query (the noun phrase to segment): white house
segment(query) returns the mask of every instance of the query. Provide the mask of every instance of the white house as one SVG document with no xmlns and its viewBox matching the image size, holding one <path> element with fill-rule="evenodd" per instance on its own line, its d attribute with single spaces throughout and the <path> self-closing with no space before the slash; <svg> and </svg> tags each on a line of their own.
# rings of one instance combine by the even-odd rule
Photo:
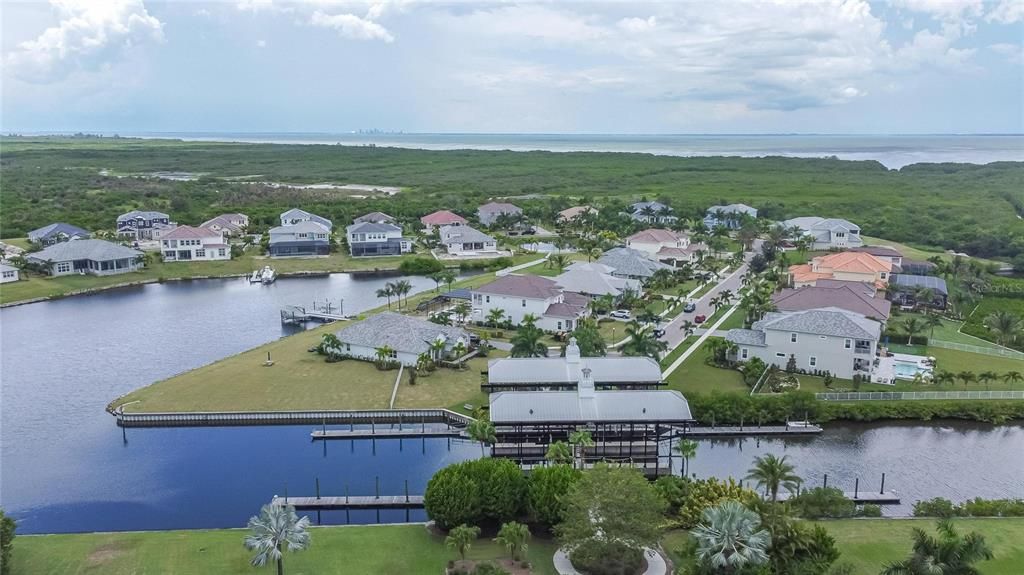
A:
<svg viewBox="0 0 1024 575">
<path fill-rule="evenodd" d="M 75 274 L 112 275 L 135 271 L 143 267 L 142 256 L 143 252 L 103 240 L 95 239 L 82 239 L 58 243 L 40 251 L 27 254 L 28 261 L 46 267 L 51 275 L 58 276 Z"/>
<path fill-rule="evenodd" d="M 670 262 L 674 264 L 681 262 L 697 263 L 700 253 L 707 253 L 707 246 L 700 243 L 691 243 L 689 236 L 671 230 L 654 228 L 638 232 L 626 238 L 626 247 L 645 253 L 650 259 L 661 262 Z"/>
<path fill-rule="evenodd" d="M 496 223 L 499 217 L 504 216 L 519 216 L 523 214 L 523 210 L 517 206 L 509 203 L 499 202 L 489 202 L 489 203 L 479 206 L 477 210 L 478 219 L 483 226 L 490 226 Z"/>
<path fill-rule="evenodd" d="M 386 347 L 391 349 L 389 358 L 409 367 L 415 365 L 420 354 L 428 353 L 435 359 L 443 359 L 452 355 L 453 350 L 461 344 L 467 351 L 470 344 L 470 334 L 465 330 L 457 327 L 445 326 L 389 311 L 371 315 L 366 319 L 346 326 L 334 333 L 342 344 L 338 353 L 356 358 L 372 361 L 377 360 L 377 349 Z"/>
<path fill-rule="evenodd" d="M 504 313 L 504 317 L 516 325 L 521 324 L 525 315 L 532 315 L 537 318 L 536 327 L 548 331 L 572 331 L 581 319 L 590 315 L 588 306 L 589 298 L 580 294 L 563 290 L 554 280 L 542 276 L 509 274 L 477 288 L 471 290 L 472 318 L 479 321 L 485 320 L 492 309 L 501 309 Z"/>
<path fill-rule="evenodd" d="M 19 280 L 19 269 L 15 267 L 4 264 L 0 264 L 0 283 L 7 283 L 14 282 Z"/>
<path fill-rule="evenodd" d="M 455 226 L 442 226 L 439 230 L 439 243 L 444 246 L 448 254 L 456 256 L 474 256 L 488 254 L 498 254 L 498 244 L 496 239 L 467 225 L 457 225 Z"/>
<path fill-rule="evenodd" d="M 882 327 L 881 323 L 860 314 L 833 307 L 799 311 L 766 313 L 762 320 L 754 323 L 751 329 L 730 329 L 725 338 L 737 346 L 736 359 L 742 362 L 757 356 L 766 363 L 784 369 L 792 358 L 797 369 L 811 373 L 827 371 L 836 377 L 850 379 L 856 374 L 868 377 L 872 371 Z"/>
<path fill-rule="evenodd" d="M 630 211 L 627 215 L 634 220 L 650 224 L 669 224 L 678 221 L 678 217 L 673 214 L 672 208 L 660 202 L 654 201 L 642 201 L 630 205 Z"/>
<path fill-rule="evenodd" d="M 786 220 L 781 224 L 788 229 L 799 229 L 802 234 L 812 239 L 813 243 L 810 249 L 817 250 L 844 249 L 864 246 L 860 234 L 860 227 L 847 220 L 836 218 L 823 218 L 815 216 L 806 216 Z"/>
<path fill-rule="evenodd" d="M 756 218 L 758 213 L 757 209 L 741 203 L 719 206 L 712 206 L 707 209 L 703 223 L 708 229 L 712 229 L 718 226 L 723 226 L 729 229 L 736 229 L 740 228 L 745 217 Z"/>
<path fill-rule="evenodd" d="M 311 221 L 319 224 L 329 232 L 333 229 L 333 223 L 328 219 L 297 208 L 293 208 L 288 210 L 280 215 L 281 226 L 289 226 Z"/>
<path fill-rule="evenodd" d="M 351 256 L 380 256 L 399 255 L 413 251 L 413 240 L 403 237 L 402 228 L 392 223 L 368 221 L 357 222 L 347 227 L 346 232 L 347 241 Z"/>
<path fill-rule="evenodd" d="M 222 233 L 203 227 L 179 226 L 164 234 L 161 239 L 161 253 L 165 262 L 197 261 L 228 260 L 232 258 L 230 247 L 225 241 Z"/>
</svg>

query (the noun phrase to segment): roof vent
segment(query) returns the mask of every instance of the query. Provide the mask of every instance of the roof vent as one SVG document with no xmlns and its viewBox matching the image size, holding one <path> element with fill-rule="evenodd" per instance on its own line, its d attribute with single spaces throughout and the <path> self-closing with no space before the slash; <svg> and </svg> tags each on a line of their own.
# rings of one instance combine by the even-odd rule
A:
<svg viewBox="0 0 1024 575">
<path fill-rule="evenodd" d="M 530 414 L 532 415 L 534 412 L 533 408 L 532 410 L 531 408 L 529 411 L 529 415 Z"/>
<path fill-rule="evenodd" d="M 642 411 L 642 413 L 646 414 L 646 410 L 647 412 L 646 408 L 643 408 Z"/>
</svg>

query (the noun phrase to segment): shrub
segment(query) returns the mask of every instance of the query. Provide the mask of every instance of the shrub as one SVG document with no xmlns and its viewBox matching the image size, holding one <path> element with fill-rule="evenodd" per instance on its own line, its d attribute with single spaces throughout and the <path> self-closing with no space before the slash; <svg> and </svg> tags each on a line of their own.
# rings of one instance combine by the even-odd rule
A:
<svg viewBox="0 0 1024 575">
<path fill-rule="evenodd" d="M 401 273 L 405 275 L 428 275 L 439 272 L 444 271 L 444 265 L 439 261 L 431 257 L 415 257 L 411 258 L 406 258 L 401 261 L 398 268 Z"/>
<path fill-rule="evenodd" d="M 579 478 L 582 473 L 568 465 L 554 465 L 534 469 L 531 473 L 527 482 L 527 507 L 531 521 L 550 527 L 555 525 L 563 519 L 564 504 L 563 500 L 565 495 Z"/>
<path fill-rule="evenodd" d="M 7 516 L 0 509 L 0 575 L 11 575 L 11 558 L 13 543 L 15 537 L 16 525 L 15 521 L 11 518 Z"/>
<path fill-rule="evenodd" d="M 673 522 L 676 526 L 687 529 L 691 528 L 701 522 L 701 516 L 705 509 L 716 505 L 724 500 L 731 499 L 745 503 L 759 499 L 754 491 L 744 488 L 732 478 L 722 480 L 712 477 L 707 479 L 690 480 L 685 502 L 678 510 Z"/>
<path fill-rule="evenodd" d="M 515 518 L 521 512 L 526 493 L 526 481 L 519 467 L 512 460 L 488 458 L 457 463 L 448 466 L 435 473 L 428 483 L 424 496 L 424 503 L 428 516 L 445 530 L 461 524 L 475 525 L 487 520 L 503 521 Z"/>
<path fill-rule="evenodd" d="M 866 504 L 861 507 L 858 514 L 863 517 L 882 517 L 882 511 L 880 506 L 875 504 Z"/>
<path fill-rule="evenodd" d="M 485 562 L 477 565 L 473 571 L 473 575 L 510 575 L 508 571 L 490 562 Z"/>
<path fill-rule="evenodd" d="M 833 518 L 843 518 L 855 516 L 855 505 L 853 501 L 845 496 L 842 491 L 836 488 L 827 488 L 823 487 L 806 490 L 796 497 L 791 499 L 790 502 L 795 514 L 806 519 Z"/>
<path fill-rule="evenodd" d="M 957 504 L 947 499 L 939 497 L 928 500 L 917 501 L 914 505 L 913 510 L 914 517 L 940 517 L 945 518 L 958 516 L 963 517 L 1024 517 L 1024 499 L 995 499 L 987 500 L 980 497 Z"/>
<path fill-rule="evenodd" d="M 632 575 L 638 572 L 643 564 L 643 551 L 636 549 L 632 549 L 619 543 L 594 540 L 580 544 L 572 551 L 570 558 L 575 568 L 589 575 Z"/>
</svg>

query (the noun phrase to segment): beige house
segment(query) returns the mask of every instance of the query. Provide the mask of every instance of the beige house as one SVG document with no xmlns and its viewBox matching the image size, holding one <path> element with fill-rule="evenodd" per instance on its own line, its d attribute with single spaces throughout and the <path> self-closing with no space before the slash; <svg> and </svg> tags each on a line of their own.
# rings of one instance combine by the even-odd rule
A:
<svg viewBox="0 0 1024 575">
<path fill-rule="evenodd" d="M 626 239 L 626 247 L 645 253 L 651 260 L 675 264 L 681 262 L 697 262 L 700 253 L 707 253 L 707 246 L 699 243 L 691 243 L 689 236 L 671 230 L 652 228 L 634 234 Z"/>
<path fill-rule="evenodd" d="M 847 251 L 821 256 L 813 258 L 810 263 L 790 266 L 789 270 L 793 283 L 793 287 L 814 286 L 818 280 L 825 279 L 868 283 L 882 290 L 888 283 L 893 267 L 891 261 L 877 257 L 867 253 Z"/>
</svg>

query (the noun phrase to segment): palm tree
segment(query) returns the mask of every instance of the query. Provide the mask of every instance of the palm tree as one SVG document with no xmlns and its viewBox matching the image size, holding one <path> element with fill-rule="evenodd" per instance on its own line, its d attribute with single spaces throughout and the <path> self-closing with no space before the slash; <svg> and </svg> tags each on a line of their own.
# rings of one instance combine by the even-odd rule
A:
<svg viewBox="0 0 1024 575">
<path fill-rule="evenodd" d="M 391 359 L 391 355 L 394 353 L 394 349 L 386 344 L 382 346 L 375 349 L 377 361 L 380 365 L 382 365 Z"/>
<path fill-rule="evenodd" d="M 465 560 L 466 552 L 470 549 L 472 542 L 478 538 L 480 532 L 480 528 L 475 526 L 470 526 L 465 523 L 451 529 L 448 534 L 445 540 L 445 544 L 447 548 L 457 550 L 462 560 Z"/>
<path fill-rule="evenodd" d="M 603 255 L 603 251 L 598 247 L 594 247 L 586 250 L 587 257 L 589 262 L 595 259 L 599 259 Z"/>
<path fill-rule="evenodd" d="M 938 315 L 932 314 L 928 314 L 924 320 L 923 328 L 930 330 L 929 335 L 930 339 L 934 338 L 934 329 L 937 327 L 942 327 L 943 325 L 942 319 Z"/>
<path fill-rule="evenodd" d="M 667 343 L 654 337 L 653 332 L 643 328 L 637 321 L 631 321 L 626 328 L 626 334 L 629 339 L 622 349 L 623 355 L 632 356 L 645 356 L 658 360 L 661 352 L 665 351 L 668 347 Z"/>
<path fill-rule="evenodd" d="M 472 304 L 468 301 L 461 301 L 456 304 L 453 311 L 459 318 L 460 323 L 465 323 L 468 317 L 472 312 Z"/>
<path fill-rule="evenodd" d="M 546 357 L 548 352 L 547 347 L 542 340 L 543 332 L 539 329 L 530 325 L 519 328 L 511 340 L 512 346 L 510 353 L 511 357 Z"/>
<path fill-rule="evenodd" d="M 400 301 L 401 301 L 404 296 L 407 305 L 407 295 L 411 292 L 412 286 L 410 282 L 406 280 L 400 280 L 394 283 L 394 290 Z"/>
<path fill-rule="evenodd" d="M 726 572 L 733 572 L 748 566 L 762 565 L 768 561 L 767 549 L 771 543 L 771 537 L 768 531 L 761 528 L 760 516 L 735 500 L 726 500 L 716 506 L 705 509 L 702 515 L 703 521 L 690 532 L 697 544 L 697 558 L 715 571 Z"/>
<path fill-rule="evenodd" d="M 678 443 L 673 447 L 674 451 L 680 455 L 684 460 L 683 471 L 682 476 L 688 476 L 688 463 L 689 459 L 695 457 L 698 445 L 696 441 L 685 439 L 680 439 Z"/>
<path fill-rule="evenodd" d="M 579 459 L 581 463 L 581 467 L 583 467 L 584 460 L 583 453 L 584 448 L 589 447 L 594 445 L 594 441 L 590 432 L 586 430 L 578 430 L 571 432 L 568 439 L 575 452 L 574 459 Z"/>
<path fill-rule="evenodd" d="M 436 360 L 440 360 L 444 358 L 444 352 L 448 342 L 443 337 L 439 337 L 429 342 L 430 352 L 432 359 Z"/>
<path fill-rule="evenodd" d="M 1013 384 L 1019 382 L 1024 381 L 1024 375 L 1017 371 L 1010 371 L 1003 374 L 1002 379 L 1009 384 Z"/>
<path fill-rule="evenodd" d="M 486 320 L 489 325 L 496 326 L 503 320 L 504 316 L 504 311 L 500 308 L 493 308 L 489 310 Z"/>
<path fill-rule="evenodd" d="M 768 454 L 762 457 L 756 457 L 753 467 L 748 470 L 747 480 L 756 480 L 758 489 L 764 489 L 771 497 L 771 501 L 777 501 L 778 491 L 781 486 L 791 492 L 795 491 L 801 482 L 801 478 L 794 473 L 794 466 L 787 462 L 787 456 L 777 457 L 773 454 Z"/>
<path fill-rule="evenodd" d="M 573 462 L 573 457 L 571 447 L 566 443 L 562 441 L 557 441 L 550 444 L 545 455 L 545 459 L 557 464 L 568 464 Z"/>
<path fill-rule="evenodd" d="M 387 302 L 388 310 L 390 310 L 390 299 L 394 294 L 392 286 L 389 282 L 384 288 L 378 289 L 376 291 L 376 298 L 387 298 Z"/>
<path fill-rule="evenodd" d="M 528 313 L 523 316 L 521 320 L 520 325 L 526 327 L 535 327 L 536 323 L 539 319 L 537 315 L 530 313 Z"/>
<path fill-rule="evenodd" d="M 435 293 L 439 291 L 440 284 L 444 282 L 445 272 L 435 272 L 428 276 L 431 280 L 435 281 Z"/>
<path fill-rule="evenodd" d="M 481 419 L 474 421 L 467 426 L 467 432 L 470 438 L 481 443 L 481 456 L 485 455 L 484 446 L 496 443 L 496 432 L 494 424 L 490 421 Z"/>
<path fill-rule="evenodd" d="M 923 330 L 924 326 L 920 319 L 913 317 L 909 317 L 904 319 L 902 323 L 900 324 L 903 330 L 908 336 L 907 345 L 911 345 L 913 337 Z"/>
<path fill-rule="evenodd" d="M 684 331 L 684 338 L 688 337 L 693 334 L 698 325 L 689 320 L 685 320 L 680 327 L 681 330 Z"/>
<path fill-rule="evenodd" d="M 977 377 L 974 372 L 970 371 L 962 371 L 957 373 L 955 377 L 963 382 L 966 388 L 968 384 L 972 382 L 977 381 Z"/>
<path fill-rule="evenodd" d="M 978 374 L 978 381 L 983 384 L 987 387 L 989 383 L 998 379 L 999 379 L 999 375 L 995 371 L 988 370 Z"/>
<path fill-rule="evenodd" d="M 494 541 L 505 547 L 509 552 L 513 561 L 517 561 L 520 557 L 520 553 L 526 553 L 528 546 L 527 542 L 530 536 L 530 532 L 527 525 L 512 521 L 502 525 Z"/>
<path fill-rule="evenodd" d="M 444 271 L 446 272 L 442 272 L 442 280 L 447 286 L 449 292 L 451 291 L 453 283 L 456 281 L 457 277 L 455 273 L 449 270 Z"/>
<path fill-rule="evenodd" d="M 953 310 L 957 318 L 964 318 L 968 309 L 974 305 L 974 298 L 967 292 L 960 290 L 953 293 L 950 297 L 950 301 L 953 305 Z"/>
<path fill-rule="evenodd" d="M 262 507 L 259 515 L 250 518 L 248 524 L 250 534 L 246 536 L 244 543 L 246 548 L 257 552 L 250 562 L 253 566 L 262 567 L 269 561 L 276 562 L 278 575 L 283 575 L 283 550 L 298 551 L 306 549 L 310 542 L 310 535 L 306 530 L 310 523 L 308 517 L 298 518 L 293 506 L 267 504 Z"/>
<path fill-rule="evenodd" d="M 932 376 L 932 380 L 935 385 L 940 386 L 947 383 L 952 385 L 956 379 L 956 375 L 951 372 L 942 370 L 934 372 Z"/>
<path fill-rule="evenodd" d="M 428 351 L 418 354 L 415 369 L 417 373 L 423 375 L 428 373 L 433 362 L 433 359 Z"/>
<path fill-rule="evenodd" d="M 569 257 L 563 254 L 557 254 L 548 257 L 546 264 L 549 267 L 555 268 L 560 273 L 569 265 L 570 261 Z"/>
<path fill-rule="evenodd" d="M 340 350 L 342 344 L 339 338 L 334 333 L 327 333 L 322 335 L 322 340 L 320 346 L 321 352 L 325 354 L 329 354 L 333 351 Z"/>
<path fill-rule="evenodd" d="M 1001 310 L 989 314 L 983 321 L 985 327 L 995 334 L 997 342 L 1001 345 L 1006 346 L 1015 340 L 1024 330 L 1024 322 L 1016 315 L 1005 310 Z"/>
<path fill-rule="evenodd" d="M 972 565 L 979 561 L 992 559 L 994 556 L 983 535 L 972 532 L 963 537 L 955 529 L 951 520 L 943 519 L 937 522 L 937 538 L 916 527 L 912 531 L 913 543 L 911 556 L 904 560 L 887 564 L 881 575 L 972 575 L 981 572 Z"/>
</svg>

